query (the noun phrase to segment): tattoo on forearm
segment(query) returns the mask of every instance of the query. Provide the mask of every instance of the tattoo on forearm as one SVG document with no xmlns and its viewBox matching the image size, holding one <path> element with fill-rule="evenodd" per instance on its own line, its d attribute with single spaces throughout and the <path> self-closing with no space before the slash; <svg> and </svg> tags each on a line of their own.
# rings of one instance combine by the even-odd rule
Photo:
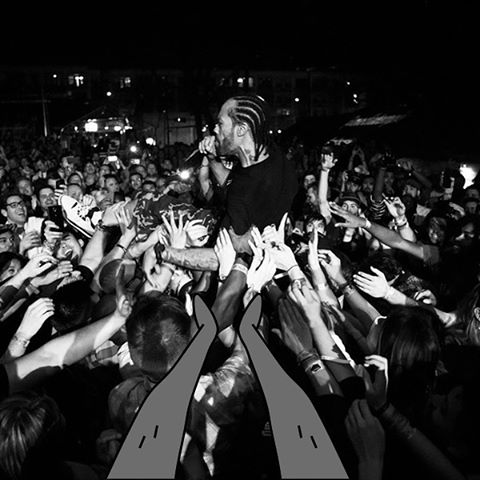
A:
<svg viewBox="0 0 480 480">
<path fill-rule="evenodd" d="M 182 267 L 194 270 L 213 271 L 218 270 L 219 265 L 217 257 L 213 249 L 205 248 L 183 249 L 179 249 L 167 247 L 162 254 L 162 259 L 166 261 Z"/>
</svg>

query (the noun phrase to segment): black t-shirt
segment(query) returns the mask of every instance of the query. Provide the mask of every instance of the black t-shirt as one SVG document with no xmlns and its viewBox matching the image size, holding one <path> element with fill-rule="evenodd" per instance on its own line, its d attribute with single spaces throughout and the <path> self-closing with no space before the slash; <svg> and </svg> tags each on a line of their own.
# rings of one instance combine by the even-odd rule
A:
<svg viewBox="0 0 480 480">
<path fill-rule="evenodd" d="M 231 182 L 228 187 L 227 196 L 226 215 L 222 226 L 228 228 L 232 226 L 237 235 L 244 234 L 253 224 L 261 230 L 268 225 L 272 224 L 279 225 L 281 219 L 285 212 L 290 211 L 293 199 L 297 191 L 298 183 L 293 165 L 278 148 L 272 148 L 269 153 L 269 157 L 259 164 L 244 168 L 240 165 L 236 165 L 230 174 Z"/>
<path fill-rule="evenodd" d="M 0 365 L 0 401 L 7 397 L 9 394 L 9 382 L 7 373 L 5 368 L 4 365 Z"/>
</svg>

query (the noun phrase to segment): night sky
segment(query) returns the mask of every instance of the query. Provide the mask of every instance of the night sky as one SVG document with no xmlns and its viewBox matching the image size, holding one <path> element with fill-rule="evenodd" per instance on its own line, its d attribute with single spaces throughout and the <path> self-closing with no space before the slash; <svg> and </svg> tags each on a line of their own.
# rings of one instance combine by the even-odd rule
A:
<svg viewBox="0 0 480 480">
<path fill-rule="evenodd" d="M 207 68 L 220 67 L 261 68 L 333 68 L 372 73 L 399 83 L 401 89 L 406 80 L 435 119 L 445 118 L 475 144 L 480 135 L 477 118 L 479 94 L 477 15 L 472 2 L 396 1 L 350 1 L 298 0 L 286 2 L 240 0 L 230 1 L 176 1 L 170 3 L 163 0 L 152 3 L 140 2 L 68 2 L 54 8 L 43 2 L 34 4 L 2 5 L 1 46 L 0 64 L 31 65 L 87 65 L 91 67 L 147 67 Z"/>
<path fill-rule="evenodd" d="M 93 63 L 108 66 L 145 66 L 162 64 L 183 65 L 187 63 L 214 66 L 254 63 L 260 66 L 325 66 L 342 64 L 367 69 L 385 68 L 423 70 L 446 67 L 465 70 L 476 57 L 477 42 L 473 6 L 466 7 L 456 0 L 449 6 L 444 2 L 422 1 L 392 1 L 384 2 L 301 0 L 287 2 L 257 1 L 173 1 L 162 0 L 155 2 L 70 2 L 56 8 L 42 3 L 2 6 L 2 22 L 0 33 L 2 48 L 2 63 L 49 63 L 72 64 Z"/>
</svg>

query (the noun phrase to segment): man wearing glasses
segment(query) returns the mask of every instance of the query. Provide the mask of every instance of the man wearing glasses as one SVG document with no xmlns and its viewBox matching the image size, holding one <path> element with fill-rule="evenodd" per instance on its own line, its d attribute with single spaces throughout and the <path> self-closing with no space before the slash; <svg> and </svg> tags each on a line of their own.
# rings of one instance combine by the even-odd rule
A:
<svg viewBox="0 0 480 480">
<path fill-rule="evenodd" d="M 25 202 L 19 193 L 15 192 L 10 192 L 5 195 L 0 203 L 1 213 L 6 219 L 5 224 L 10 226 L 15 233 L 20 238 L 19 253 L 23 255 L 27 253 L 30 258 L 40 251 L 36 249 L 41 248 L 41 239 L 40 235 L 43 219 L 36 217 L 31 217 L 27 219 L 27 207 Z"/>
</svg>

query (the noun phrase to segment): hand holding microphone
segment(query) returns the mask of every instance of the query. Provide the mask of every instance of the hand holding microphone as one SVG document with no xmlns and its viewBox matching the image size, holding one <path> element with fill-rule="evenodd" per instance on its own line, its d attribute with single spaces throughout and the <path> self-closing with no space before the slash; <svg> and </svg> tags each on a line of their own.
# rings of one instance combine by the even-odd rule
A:
<svg viewBox="0 0 480 480">
<path fill-rule="evenodd" d="M 215 142 L 216 141 L 215 136 L 205 136 L 207 137 L 203 138 L 199 144 L 198 149 L 200 153 L 206 156 L 211 160 L 217 156 Z"/>
</svg>

